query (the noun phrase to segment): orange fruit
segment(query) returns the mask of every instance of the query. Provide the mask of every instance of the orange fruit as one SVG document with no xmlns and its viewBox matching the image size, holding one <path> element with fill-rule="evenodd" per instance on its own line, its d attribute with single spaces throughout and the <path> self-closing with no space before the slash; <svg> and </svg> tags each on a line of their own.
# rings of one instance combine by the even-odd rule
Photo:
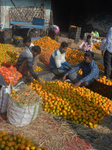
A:
<svg viewBox="0 0 112 150">
<path fill-rule="evenodd" d="M 25 149 L 25 145 L 22 144 L 20 147 L 21 150 L 24 150 Z"/>
<path fill-rule="evenodd" d="M 12 145 L 12 142 L 8 142 L 7 145 L 9 147 L 13 146 Z"/>
<path fill-rule="evenodd" d="M 15 136 L 19 139 L 22 137 L 20 136 L 22 135 L 18 134 Z"/>
<path fill-rule="evenodd" d="M 5 147 L 4 150 L 9 150 L 9 147 Z"/>
<path fill-rule="evenodd" d="M 11 148 L 10 146 L 10 150 L 14 150 L 14 149 L 13 145 Z"/>
<path fill-rule="evenodd" d="M 35 146 L 31 146 L 30 148 L 31 150 L 35 150 Z"/>
<path fill-rule="evenodd" d="M 46 147 L 44 147 L 43 150 L 48 150 L 48 148 Z"/>
<path fill-rule="evenodd" d="M 29 147 L 25 147 L 25 150 L 30 150 L 30 148 Z"/>
<path fill-rule="evenodd" d="M 0 149 L 4 149 L 5 147 L 5 145 L 4 144 L 0 144 Z"/>
</svg>

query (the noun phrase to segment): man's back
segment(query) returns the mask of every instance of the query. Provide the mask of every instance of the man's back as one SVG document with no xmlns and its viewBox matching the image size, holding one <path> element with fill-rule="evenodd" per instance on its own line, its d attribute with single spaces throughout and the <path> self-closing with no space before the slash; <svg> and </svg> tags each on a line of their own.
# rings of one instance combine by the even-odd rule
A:
<svg viewBox="0 0 112 150">
<path fill-rule="evenodd" d="M 20 55 L 17 62 L 17 66 L 21 65 L 25 59 L 30 59 L 30 57 L 32 62 L 33 58 L 33 55 L 31 51 L 30 52 L 29 48 L 28 48 L 24 50 Z"/>
<path fill-rule="evenodd" d="M 61 64 L 60 63 L 60 62 L 63 63 L 66 61 L 65 58 L 65 53 L 61 53 L 59 49 L 58 49 L 52 53 L 50 60 L 50 68 L 59 68 Z"/>
</svg>

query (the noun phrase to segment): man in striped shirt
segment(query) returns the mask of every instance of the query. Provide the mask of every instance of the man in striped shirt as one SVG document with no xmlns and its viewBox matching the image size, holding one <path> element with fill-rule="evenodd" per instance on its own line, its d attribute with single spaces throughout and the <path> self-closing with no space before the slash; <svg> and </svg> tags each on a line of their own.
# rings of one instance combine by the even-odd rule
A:
<svg viewBox="0 0 112 150">
<path fill-rule="evenodd" d="M 64 42 L 62 42 L 61 45 L 61 47 L 52 53 L 50 60 L 50 66 L 49 64 L 51 72 L 53 72 L 55 75 L 62 76 L 66 73 L 71 69 L 73 68 L 66 62 L 65 57 L 65 52 L 67 51 L 68 43 Z"/>
<path fill-rule="evenodd" d="M 92 58 L 94 57 L 94 53 L 92 52 L 86 52 L 84 55 L 84 60 L 81 62 L 75 67 L 71 70 L 66 73 L 63 77 L 62 81 L 65 81 L 66 80 L 66 76 L 68 76 L 75 85 L 74 87 L 77 88 L 79 86 L 85 86 L 87 87 L 91 85 L 92 83 L 93 85 L 94 80 L 98 78 L 99 76 L 99 70 L 97 65 Z M 78 69 L 82 69 L 83 73 L 82 75 L 76 73 L 76 71 L 80 70 Z"/>
</svg>

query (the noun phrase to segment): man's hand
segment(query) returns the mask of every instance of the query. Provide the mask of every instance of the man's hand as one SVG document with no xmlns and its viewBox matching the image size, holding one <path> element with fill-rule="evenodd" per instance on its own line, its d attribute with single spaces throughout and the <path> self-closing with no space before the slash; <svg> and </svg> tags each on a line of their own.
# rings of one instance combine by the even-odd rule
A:
<svg viewBox="0 0 112 150">
<path fill-rule="evenodd" d="M 102 51 L 102 55 L 104 58 L 105 51 Z"/>
<path fill-rule="evenodd" d="M 62 79 L 62 81 L 63 83 L 66 79 L 66 74 L 65 74 Z"/>
<path fill-rule="evenodd" d="M 81 81 L 80 81 L 76 83 L 74 87 L 75 88 L 79 87 L 81 85 Z"/>
</svg>

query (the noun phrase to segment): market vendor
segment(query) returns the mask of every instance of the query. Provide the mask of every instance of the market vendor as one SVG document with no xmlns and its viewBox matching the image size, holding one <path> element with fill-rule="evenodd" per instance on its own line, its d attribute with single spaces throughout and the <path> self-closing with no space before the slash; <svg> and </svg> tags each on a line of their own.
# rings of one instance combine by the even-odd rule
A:
<svg viewBox="0 0 112 150">
<path fill-rule="evenodd" d="M 62 81 L 65 81 L 67 76 L 68 76 L 68 78 L 76 85 L 73 87 L 77 88 L 79 86 L 85 86 L 87 87 L 92 85 L 95 79 L 97 79 L 99 76 L 99 70 L 97 65 L 93 59 L 94 53 L 92 52 L 86 52 L 84 55 L 84 60 L 81 62 L 75 67 L 71 70 L 66 73 L 63 77 Z M 81 75 L 75 72 L 78 71 L 80 69 L 82 69 L 83 73 L 82 75 Z"/>
<path fill-rule="evenodd" d="M 38 46 L 33 46 L 31 51 L 29 48 L 28 48 L 23 51 L 20 55 L 17 62 L 16 67 L 18 71 L 22 74 L 24 79 L 28 79 L 28 70 L 30 73 L 36 80 L 41 81 L 38 77 L 36 73 L 34 71 L 34 65 L 32 65 L 36 63 L 32 61 L 35 59 L 34 58 L 40 54 L 41 52 L 41 48 Z"/>
<path fill-rule="evenodd" d="M 93 45 L 91 38 L 91 35 L 87 35 L 87 39 L 85 40 L 79 45 L 78 50 L 82 48 L 82 51 L 86 52 L 87 51 L 92 51 Z"/>
<path fill-rule="evenodd" d="M 35 45 L 31 42 L 31 38 L 27 36 L 23 39 L 23 42 L 27 48 L 29 48 L 30 51 L 32 51 L 32 47 Z M 39 62 L 39 55 L 37 55 L 32 59 L 34 59 L 33 62 L 33 69 L 36 70 L 37 63 Z"/>
<path fill-rule="evenodd" d="M 68 43 L 64 42 L 62 42 L 60 48 L 53 52 L 50 59 L 50 66 L 49 64 L 51 72 L 53 72 L 55 75 L 62 76 L 66 73 L 71 69 L 73 68 L 66 62 L 65 57 L 65 52 L 67 51 Z"/>
<path fill-rule="evenodd" d="M 57 25 L 53 25 L 49 27 L 48 31 L 48 35 L 51 39 L 55 39 L 56 37 L 56 35 L 58 35 L 60 30 L 58 26 Z"/>
<path fill-rule="evenodd" d="M 27 36 L 23 39 L 23 41 L 24 45 L 28 48 L 30 48 L 30 51 L 34 45 L 35 44 L 31 43 L 31 38 Z"/>
</svg>

